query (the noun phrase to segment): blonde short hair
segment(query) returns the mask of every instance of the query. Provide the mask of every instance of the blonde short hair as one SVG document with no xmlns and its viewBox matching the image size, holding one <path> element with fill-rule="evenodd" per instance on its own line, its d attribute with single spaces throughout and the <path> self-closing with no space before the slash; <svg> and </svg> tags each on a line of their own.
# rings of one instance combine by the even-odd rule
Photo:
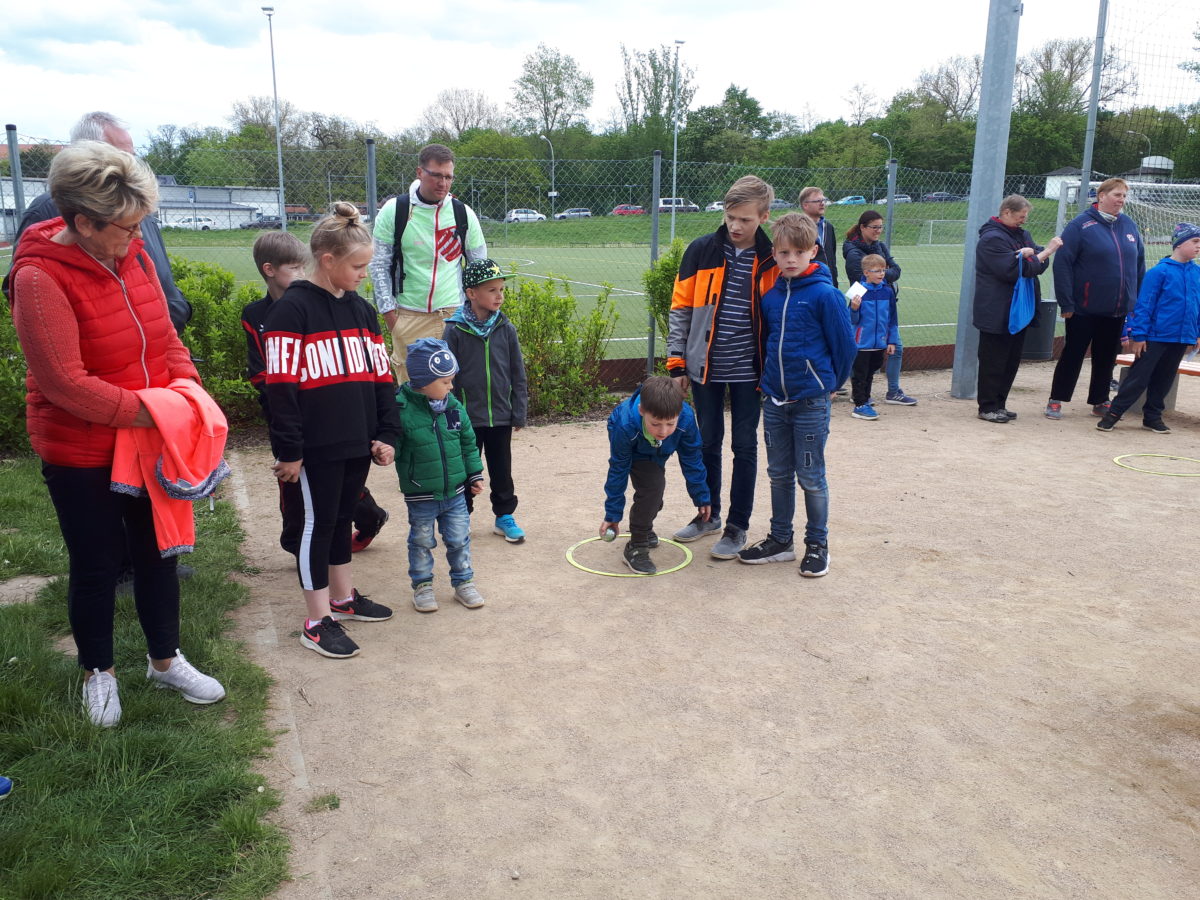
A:
<svg viewBox="0 0 1200 900">
<path fill-rule="evenodd" d="M 83 140 L 66 147 L 55 156 L 49 169 L 48 186 L 52 198 L 69 229 L 75 231 L 75 217 L 82 214 L 100 228 L 116 220 L 139 215 L 144 217 L 156 211 L 159 196 L 157 180 L 149 166 L 131 154 L 99 141 Z"/>
<path fill-rule="evenodd" d="M 338 201 L 333 204 L 331 211 L 316 224 L 310 238 L 310 248 L 314 260 L 318 260 L 323 253 L 331 253 L 336 260 L 351 252 L 359 246 L 372 244 L 372 233 L 363 225 L 359 209 L 347 201 Z"/>
<path fill-rule="evenodd" d="M 817 242 L 816 226 L 808 216 L 798 213 L 788 213 L 771 223 L 773 242 L 778 245 L 785 245 L 795 250 L 804 251 L 808 250 L 815 246 Z"/>
<path fill-rule="evenodd" d="M 1107 193 L 1118 188 L 1123 188 L 1128 192 L 1128 184 L 1124 179 L 1116 177 L 1112 177 L 1101 183 L 1097 189 L 1097 196 Z"/>
<path fill-rule="evenodd" d="M 748 175 L 740 178 L 730 187 L 724 198 L 724 205 L 726 209 L 745 203 L 753 203 L 760 214 L 768 212 L 775 195 L 772 187 L 756 175 Z"/>
</svg>

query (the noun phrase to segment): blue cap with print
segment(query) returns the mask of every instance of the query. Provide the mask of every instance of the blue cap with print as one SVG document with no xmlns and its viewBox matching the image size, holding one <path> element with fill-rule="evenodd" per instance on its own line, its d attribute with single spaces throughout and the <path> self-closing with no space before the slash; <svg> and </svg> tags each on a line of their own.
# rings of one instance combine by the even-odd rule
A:
<svg viewBox="0 0 1200 900">
<path fill-rule="evenodd" d="M 1172 249 L 1177 248 L 1181 243 L 1194 238 L 1200 237 L 1200 226 L 1190 223 L 1184 222 L 1176 225 L 1172 237 Z"/>
<path fill-rule="evenodd" d="M 421 338 L 407 346 L 406 366 L 409 374 L 409 382 L 416 388 L 424 387 L 441 378 L 452 376 L 459 371 L 458 362 L 445 341 L 433 338 Z"/>
</svg>

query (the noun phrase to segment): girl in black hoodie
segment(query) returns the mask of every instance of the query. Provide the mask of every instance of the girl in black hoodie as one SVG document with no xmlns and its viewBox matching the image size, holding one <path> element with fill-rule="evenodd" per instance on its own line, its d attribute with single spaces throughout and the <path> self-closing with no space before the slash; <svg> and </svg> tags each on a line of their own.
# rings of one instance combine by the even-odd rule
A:
<svg viewBox="0 0 1200 900">
<path fill-rule="evenodd" d="M 285 532 L 291 524 L 301 535 L 296 565 L 307 608 L 300 644 L 328 657 L 347 658 L 360 652 L 339 622 L 344 619 L 382 621 L 391 617 L 393 611 L 366 598 L 353 588 L 350 568 L 352 515 L 371 463 L 391 465 L 400 431 L 387 355 L 374 309 L 354 291 L 365 276 L 372 254 L 372 239 L 354 206 L 340 201 L 315 227 L 310 242 L 314 271 L 311 280 L 294 281 L 269 311 L 265 324 L 266 387 L 270 411 L 270 438 L 276 461 L 272 469 L 283 486 Z"/>
</svg>

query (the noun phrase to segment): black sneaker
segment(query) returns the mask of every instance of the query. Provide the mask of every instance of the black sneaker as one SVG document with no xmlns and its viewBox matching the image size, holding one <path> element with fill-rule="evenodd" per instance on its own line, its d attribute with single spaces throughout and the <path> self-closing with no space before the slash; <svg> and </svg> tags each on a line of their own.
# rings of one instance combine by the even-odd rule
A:
<svg viewBox="0 0 1200 900">
<path fill-rule="evenodd" d="M 372 601 L 367 597 L 359 593 L 358 589 L 352 589 L 352 596 L 349 601 L 342 603 L 330 602 L 331 616 L 335 621 L 349 619 L 372 622 L 384 621 L 391 618 L 393 613 L 390 608 Z"/>
<path fill-rule="evenodd" d="M 977 417 L 982 420 L 994 423 L 1006 424 L 1011 420 L 1004 410 L 993 410 L 985 412 L 978 412 Z"/>
<path fill-rule="evenodd" d="M 1158 434 L 1170 434 L 1171 430 L 1162 419 L 1152 422 L 1143 422 L 1143 428 Z"/>
<path fill-rule="evenodd" d="M 1103 432 L 1111 432 L 1119 420 L 1110 413 L 1105 413 L 1097 423 L 1096 428 Z"/>
<path fill-rule="evenodd" d="M 302 645 L 322 655 L 332 658 L 347 658 L 355 656 L 360 652 L 360 648 L 346 633 L 344 627 L 330 616 L 326 616 L 310 628 L 306 625 L 302 630 L 300 641 Z"/>
<path fill-rule="evenodd" d="M 648 549 L 656 549 L 659 545 L 659 538 L 655 532 L 651 531 L 648 536 L 647 545 Z"/>
<path fill-rule="evenodd" d="M 751 564 L 763 564 L 775 562 L 795 561 L 794 543 L 790 541 L 786 543 L 781 542 L 769 535 L 765 539 L 737 553 L 737 557 L 740 562 Z"/>
<path fill-rule="evenodd" d="M 635 545 L 631 542 L 626 545 L 623 555 L 625 563 L 634 573 L 646 575 L 655 575 L 657 571 L 656 567 L 649 555 L 649 547 L 645 545 Z"/>
<path fill-rule="evenodd" d="M 826 575 L 829 569 L 829 554 L 827 545 L 815 543 L 806 543 L 806 550 L 800 565 L 800 575 L 804 577 L 820 577 Z"/>
<path fill-rule="evenodd" d="M 1006 409 L 999 410 L 1011 421 L 1018 418 L 1018 413 Z"/>
</svg>

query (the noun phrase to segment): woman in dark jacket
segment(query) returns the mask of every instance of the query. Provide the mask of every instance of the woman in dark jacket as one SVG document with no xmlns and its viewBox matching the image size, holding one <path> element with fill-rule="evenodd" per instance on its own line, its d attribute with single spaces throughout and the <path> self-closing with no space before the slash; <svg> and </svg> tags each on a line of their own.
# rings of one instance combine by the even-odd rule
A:
<svg viewBox="0 0 1200 900">
<path fill-rule="evenodd" d="M 1028 231 L 1023 228 L 1032 205 L 1022 195 L 1012 194 L 1002 200 L 998 216 L 991 218 L 981 226 L 977 245 L 973 318 L 973 324 L 979 330 L 977 399 L 979 419 L 995 423 L 1007 423 L 1018 415 L 1007 410 L 1005 404 L 1019 366 L 1027 326 L 1015 334 L 1009 334 L 1009 319 L 1012 297 L 1018 277 L 1034 277 L 1035 299 L 1040 302 L 1040 286 L 1036 278 L 1049 267 L 1049 258 L 1062 243 L 1059 237 L 1053 237 L 1045 248 L 1036 245 Z"/>
<path fill-rule="evenodd" d="M 885 282 L 893 287 L 898 298 L 900 292 L 895 285 L 901 274 L 901 269 L 892 256 L 886 244 L 879 239 L 883 229 L 883 219 L 880 213 L 874 210 L 867 210 L 861 214 L 857 222 L 846 233 L 842 249 L 849 285 L 863 280 L 862 260 L 866 255 L 876 254 L 884 258 L 887 266 Z M 885 403 L 910 406 L 918 401 L 904 393 L 899 384 L 899 378 L 902 366 L 903 345 L 897 341 L 894 354 L 888 357 L 885 365 L 888 387 L 885 397 Z"/>
</svg>

